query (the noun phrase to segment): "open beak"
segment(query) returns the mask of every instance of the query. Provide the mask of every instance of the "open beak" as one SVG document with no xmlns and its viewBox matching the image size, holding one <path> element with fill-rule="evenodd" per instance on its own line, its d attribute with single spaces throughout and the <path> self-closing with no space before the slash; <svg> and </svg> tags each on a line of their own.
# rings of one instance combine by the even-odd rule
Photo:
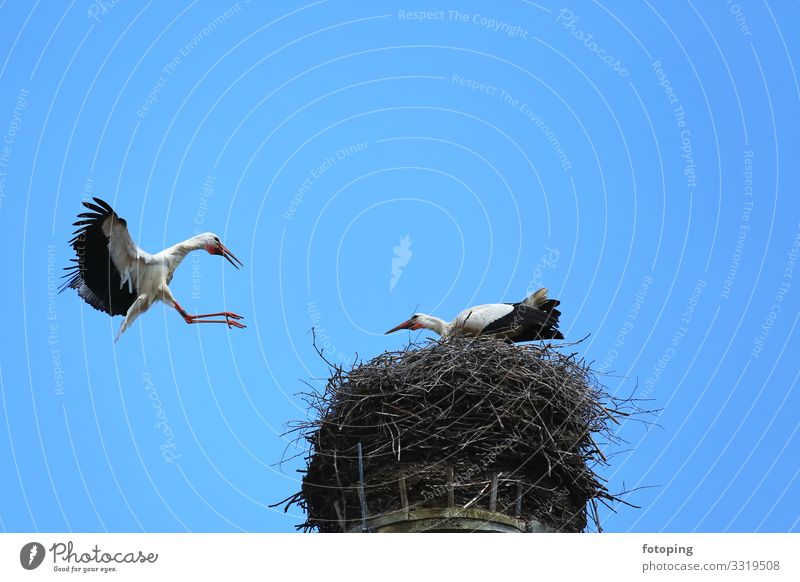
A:
<svg viewBox="0 0 800 582">
<path fill-rule="evenodd" d="M 243 266 L 243 263 L 228 249 L 220 243 L 219 246 L 220 254 L 222 254 L 235 268 L 239 269 L 240 266 Z"/>
<path fill-rule="evenodd" d="M 409 319 L 389 330 L 383 335 L 386 335 L 392 333 L 399 330 L 406 329 L 413 329 L 412 319 Z"/>
</svg>

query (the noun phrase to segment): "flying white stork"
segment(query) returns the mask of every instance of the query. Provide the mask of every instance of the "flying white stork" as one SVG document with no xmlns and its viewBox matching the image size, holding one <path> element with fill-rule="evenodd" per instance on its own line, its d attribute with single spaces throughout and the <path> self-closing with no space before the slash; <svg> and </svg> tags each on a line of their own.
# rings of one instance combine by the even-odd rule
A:
<svg viewBox="0 0 800 582">
<path fill-rule="evenodd" d="M 177 267 L 189 252 L 202 249 L 213 255 L 222 255 L 237 269 L 243 264 L 225 247 L 214 233 L 203 233 L 151 255 L 137 246 L 132 239 L 127 228 L 127 222 L 116 214 L 109 204 L 96 197 L 93 202 L 84 201 L 83 206 L 92 211 L 79 214 L 74 226 L 79 226 L 69 243 L 78 257 L 70 260 L 76 264 L 66 267 L 68 280 L 61 285 L 59 292 L 67 288 L 76 289 L 80 297 L 94 308 L 110 315 L 126 315 L 115 340 L 143 313 L 156 301 L 160 300 L 175 308 L 188 324 L 207 323 L 222 323 L 230 327 L 243 328 L 242 316 L 229 312 L 192 315 L 186 312 L 173 296 L 168 286 Z"/>
<path fill-rule="evenodd" d="M 470 336 L 490 336 L 513 342 L 519 342 L 546 339 L 564 339 L 558 328 L 558 320 L 561 313 L 556 309 L 560 301 L 547 298 L 548 289 L 542 287 L 523 301 L 516 303 L 487 304 L 472 307 L 463 311 L 450 323 L 436 317 L 421 313 L 415 314 L 409 319 L 386 332 L 387 334 L 404 329 L 415 330 L 423 328 L 431 330 L 446 339 L 457 335 Z"/>
</svg>

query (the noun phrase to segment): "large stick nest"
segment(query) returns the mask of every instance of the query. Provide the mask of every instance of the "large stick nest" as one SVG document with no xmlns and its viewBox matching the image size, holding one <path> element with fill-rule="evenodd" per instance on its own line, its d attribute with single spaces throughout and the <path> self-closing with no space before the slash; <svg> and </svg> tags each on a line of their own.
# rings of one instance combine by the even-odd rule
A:
<svg viewBox="0 0 800 582">
<path fill-rule="evenodd" d="M 293 428 L 308 445 L 308 464 L 300 491 L 287 500 L 305 510 L 308 519 L 297 528 L 327 532 L 346 531 L 361 524 L 362 506 L 359 496 L 359 442 L 362 448 L 365 502 L 369 519 L 401 508 L 400 479 L 404 480 L 409 508 L 446 507 L 451 498 L 457 507 L 489 508 L 490 482 L 496 481 L 496 511 L 529 523 L 538 522 L 557 531 L 578 532 L 587 529 L 587 513 L 599 531 L 598 503 L 609 505 L 618 500 L 594 470 L 607 462 L 601 446 L 620 442 L 613 429 L 618 419 L 639 411 L 631 399 L 616 399 L 605 392 L 588 365 L 574 354 L 566 355 L 547 345 L 514 345 L 490 339 L 457 338 L 446 341 L 432 341 L 381 355 L 348 370 L 328 362 L 332 373 L 323 391 L 304 394 L 312 410 L 310 420 L 298 422 Z"/>
</svg>

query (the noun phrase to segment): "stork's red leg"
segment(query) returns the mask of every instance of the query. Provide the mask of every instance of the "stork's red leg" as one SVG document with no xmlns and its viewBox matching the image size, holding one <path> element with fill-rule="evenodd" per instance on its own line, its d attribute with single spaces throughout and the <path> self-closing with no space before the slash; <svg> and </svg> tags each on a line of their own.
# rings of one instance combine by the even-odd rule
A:
<svg viewBox="0 0 800 582">
<path fill-rule="evenodd" d="M 243 319 L 243 316 L 230 312 L 217 312 L 219 313 L 202 314 L 192 315 L 191 318 L 196 318 L 217 317 L 219 316 L 234 319 Z"/>
<path fill-rule="evenodd" d="M 228 325 L 229 328 L 233 327 L 240 328 L 244 328 L 247 326 L 234 319 L 221 319 L 217 320 L 203 319 L 197 319 L 197 316 L 190 316 L 186 320 L 188 324 L 211 323 L 220 323 Z"/>
<path fill-rule="evenodd" d="M 233 319 L 210 320 L 206 319 L 196 319 L 196 316 L 189 316 L 189 319 L 186 320 L 188 324 L 213 323 L 218 323 L 227 324 L 230 329 L 230 327 L 243 328 L 247 326 Z"/>
<path fill-rule="evenodd" d="M 175 308 L 185 320 L 187 324 L 208 323 L 217 323 L 226 324 L 229 328 L 233 327 L 238 328 L 245 328 L 246 326 L 237 320 L 244 319 L 240 315 L 230 312 L 222 312 L 207 314 L 201 314 L 193 315 L 186 312 L 177 302 L 173 300 Z M 208 317 L 224 317 L 224 319 L 209 320 Z"/>
</svg>

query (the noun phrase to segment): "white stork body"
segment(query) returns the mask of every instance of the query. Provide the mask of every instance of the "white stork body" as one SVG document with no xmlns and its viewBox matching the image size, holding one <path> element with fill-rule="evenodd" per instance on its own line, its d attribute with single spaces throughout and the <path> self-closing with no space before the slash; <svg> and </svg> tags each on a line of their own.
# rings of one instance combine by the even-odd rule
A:
<svg viewBox="0 0 800 582">
<path fill-rule="evenodd" d="M 137 246 L 129 234 L 126 221 L 118 216 L 106 202 L 94 197 L 94 203 L 84 201 L 83 206 L 94 212 L 81 213 L 75 225 L 80 227 L 70 242 L 78 257 L 71 260 L 76 264 L 66 268 L 68 280 L 59 289 L 74 288 L 82 299 L 93 307 L 110 315 L 126 315 L 116 338 L 156 301 L 160 300 L 176 309 L 187 323 L 223 323 L 230 327 L 244 328 L 239 315 L 229 312 L 195 315 L 188 314 L 175 299 L 168 286 L 176 269 L 189 252 L 202 249 L 212 254 L 223 256 L 237 268 L 241 263 L 220 241 L 214 233 L 203 233 L 151 255 Z"/>
<path fill-rule="evenodd" d="M 547 299 L 547 289 L 542 288 L 521 302 L 511 304 L 507 303 L 478 305 L 462 311 L 450 322 L 422 313 L 414 314 L 411 318 L 386 332 L 387 334 L 403 329 L 415 330 L 424 328 L 433 331 L 446 339 L 457 335 L 468 336 L 490 336 L 513 342 L 518 342 L 545 339 L 563 339 L 561 332 L 557 329 L 560 312 L 556 308 L 560 302 L 556 300 Z"/>
</svg>

